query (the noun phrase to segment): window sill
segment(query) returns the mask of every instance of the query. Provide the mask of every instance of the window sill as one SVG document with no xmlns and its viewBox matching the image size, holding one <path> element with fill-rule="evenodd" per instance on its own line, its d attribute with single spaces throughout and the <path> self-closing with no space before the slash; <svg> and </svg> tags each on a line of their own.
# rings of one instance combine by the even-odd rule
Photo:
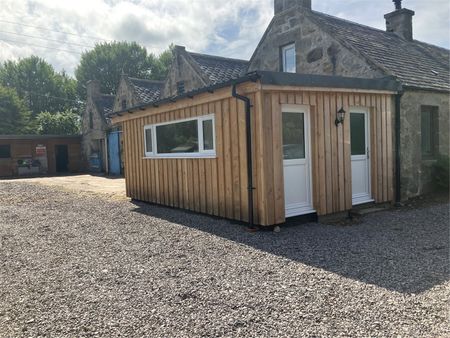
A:
<svg viewBox="0 0 450 338">
<path fill-rule="evenodd" d="M 146 156 L 141 159 L 145 160 L 164 159 L 216 159 L 218 155 L 214 154 L 203 154 L 189 155 L 183 154 L 185 155 L 158 155 Z"/>
</svg>

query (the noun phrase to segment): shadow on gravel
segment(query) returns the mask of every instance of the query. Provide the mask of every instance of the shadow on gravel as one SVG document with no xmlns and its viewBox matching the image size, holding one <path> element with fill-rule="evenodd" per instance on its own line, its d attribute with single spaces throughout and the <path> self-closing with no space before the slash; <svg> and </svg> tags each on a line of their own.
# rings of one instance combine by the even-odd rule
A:
<svg viewBox="0 0 450 338">
<path fill-rule="evenodd" d="M 364 218 L 361 224 L 346 227 L 313 223 L 286 227 L 279 233 L 264 231 L 249 233 L 244 226 L 225 220 L 175 209 L 134 201 L 134 211 L 198 230 L 258 249 L 264 252 L 275 255 L 332 272 L 342 276 L 388 289 L 393 291 L 410 294 L 423 292 L 448 280 L 449 274 L 449 248 L 448 244 L 449 234 L 449 205 L 444 204 L 413 210 L 395 210 L 369 215 Z"/>
</svg>

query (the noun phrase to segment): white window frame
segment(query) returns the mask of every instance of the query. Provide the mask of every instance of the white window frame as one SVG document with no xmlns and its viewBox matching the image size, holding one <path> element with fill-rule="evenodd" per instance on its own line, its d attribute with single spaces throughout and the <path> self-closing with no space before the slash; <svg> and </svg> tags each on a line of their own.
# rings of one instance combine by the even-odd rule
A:
<svg viewBox="0 0 450 338">
<path fill-rule="evenodd" d="M 289 50 L 293 49 L 294 53 L 294 71 L 288 73 L 296 73 L 296 52 L 295 43 L 293 43 L 282 47 L 282 60 L 283 72 L 288 72 L 287 69 L 287 61 L 286 52 Z"/>
<path fill-rule="evenodd" d="M 216 139 L 215 122 L 215 118 L 214 114 L 209 114 L 211 115 L 207 115 L 191 118 L 181 119 L 168 122 L 149 125 L 144 126 L 144 144 L 145 158 L 174 158 L 178 159 L 189 158 L 216 158 Z M 163 154 L 158 153 L 157 142 L 157 127 L 162 126 L 173 124 L 197 120 L 198 146 L 198 152 L 192 153 L 168 153 L 170 154 L 162 153 Z M 203 122 L 208 120 L 212 120 L 213 138 L 213 150 L 204 150 L 203 126 Z M 146 130 L 152 129 L 152 152 L 147 152 L 146 145 Z"/>
<path fill-rule="evenodd" d="M 144 147 L 145 157 L 150 157 L 154 155 L 154 150 L 155 152 L 154 145 L 155 144 L 153 140 L 155 131 L 152 125 L 148 125 L 144 126 Z M 150 152 L 147 151 L 147 136 L 146 132 L 147 130 L 151 130 L 151 135 L 152 139 L 151 141 L 152 147 L 152 151 Z"/>
</svg>

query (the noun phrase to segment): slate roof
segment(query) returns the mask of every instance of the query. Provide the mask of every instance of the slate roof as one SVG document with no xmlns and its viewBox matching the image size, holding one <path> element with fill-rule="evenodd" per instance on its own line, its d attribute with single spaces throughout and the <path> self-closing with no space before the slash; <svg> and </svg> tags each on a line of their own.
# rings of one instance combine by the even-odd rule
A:
<svg viewBox="0 0 450 338">
<path fill-rule="evenodd" d="M 98 111 L 104 115 L 106 116 L 107 115 L 113 112 L 114 98 L 116 98 L 112 95 L 101 95 L 99 96 L 93 98 L 93 99 Z"/>
<path fill-rule="evenodd" d="M 164 84 L 165 83 L 161 81 L 147 80 L 128 77 L 129 81 L 134 88 L 136 94 L 141 103 L 148 103 L 159 100 L 161 97 L 161 92 Z"/>
<path fill-rule="evenodd" d="M 402 83 L 406 87 L 446 91 L 450 91 L 449 78 L 449 65 L 450 51 L 446 49 L 435 46 L 418 41 L 407 41 L 392 33 L 359 24 L 318 12 L 312 11 L 310 15 L 311 19 L 337 39 L 344 45 L 356 50 L 388 74 L 396 76 Z"/>
<path fill-rule="evenodd" d="M 248 61 L 242 60 L 209 55 L 196 53 L 188 52 L 189 54 L 194 60 L 210 80 L 213 84 L 217 84 L 225 82 L 234 79 L 238 78 L 246 73 L 248 65 Z"/>
</svg>

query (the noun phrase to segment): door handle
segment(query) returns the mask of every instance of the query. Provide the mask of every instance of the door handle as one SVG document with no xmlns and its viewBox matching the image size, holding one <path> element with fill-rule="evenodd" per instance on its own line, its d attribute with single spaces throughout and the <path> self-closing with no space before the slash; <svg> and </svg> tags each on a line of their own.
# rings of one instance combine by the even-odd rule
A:
<svg viewBox="0 0 450 338">
<path fill-rule="evenodd" d="M 370 151 L 368 146 L 367 149 L 367 158 L 370 159 Z"/>
</svg>

